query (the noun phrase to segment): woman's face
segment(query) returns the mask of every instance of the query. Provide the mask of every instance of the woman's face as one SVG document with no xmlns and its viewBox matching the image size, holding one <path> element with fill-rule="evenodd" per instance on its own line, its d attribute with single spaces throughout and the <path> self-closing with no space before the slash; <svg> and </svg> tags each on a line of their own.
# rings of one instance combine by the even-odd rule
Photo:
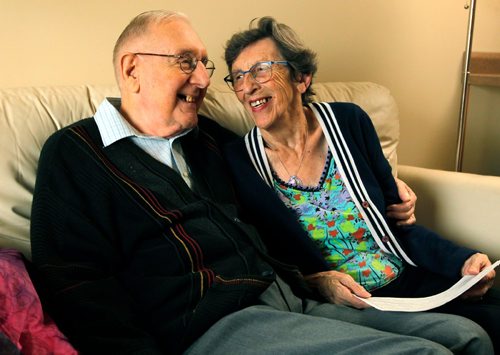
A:
<svg viewBox="0 0 500 355">
<path fill-rule="evenodd" d="M 301 95 L 305 88 L 304 82 L 294 80 L 291 76 L 291 70 L 288 65 L 276 64 L 272 64 L 272 75 L 268 82 L 259 83 L 254 79 L 250 73 L 245 73 L 242 79 L 243 83 L 241 91 L 236 92 L 239 101 L 243 104 L 245 108 L 251 115 L 257 127 L 267 130 L 284 125 L 295 123 L 294 117 L 302 110 L 302 104 Z M 245 72 L 258 62 L 267 61 L 282 61 L 283 59 L 274 41 L 269 38 L 265 38 L 254 43 L 245 48 L 239 55 L 233 63 L 232 70 L 233 75 L 239 72 Z"/>
</svg>

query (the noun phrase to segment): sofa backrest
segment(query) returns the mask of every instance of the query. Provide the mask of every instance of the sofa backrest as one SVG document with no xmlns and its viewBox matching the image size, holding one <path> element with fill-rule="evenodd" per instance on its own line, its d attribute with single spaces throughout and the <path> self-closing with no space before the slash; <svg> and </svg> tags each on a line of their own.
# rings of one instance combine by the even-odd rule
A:
<svg viewBox="0 0 500 355">
<path fill-rule="evenodd" d="M 357 104 L 367 112 L 372 120 L 379 136 L 386 157 L 395 171 L 397 164 L 397 155 L 396 151 L 399 140 L 399 113 L 395 100 L 386 87 L 370 82 L 325 82 L 313 84 L 313 88 L 316 94 L 313 98 L 314 101 L 339 102 L 352 102 Z M 200 110 L 201 114 L 214 118 L 223 126 L 241 135 L 245 134 L 254 125 L 250 116 L 238 102 L 234 93 L 225 84 L 216 84 L 210 86 L 203 105 Z"/>
<path fill-rule="evenodd" d="M 11 247 L 21 251 L 26 257 L 30 259 L 29 228 L 32 196 L 35 180 L 38 157 L 42 146 L 49 135 L 58 129 L 82 118 L 92 116 L 100 102 L 107 96 L 120 96 L 115 85 L 107 86 L 85 86 L 0 89 L 0 247 Z M 357 103 L 370 115 L 381 140 L 384 153 L 393 167 L 396 172 L 396 149 L 399 137 L 398 111 L 394 99 L 385 87 L 373 83 L 365 82 L 333 83 L 315 83 L 316 101 L 344 101 Z M 213 118 L 222 125 L 243 136 L 252 126 L 252 121 L 238 102 L 233 92 L 223 84 L 212 84 L 209 89 L 200 113 Z"/>
</svg>

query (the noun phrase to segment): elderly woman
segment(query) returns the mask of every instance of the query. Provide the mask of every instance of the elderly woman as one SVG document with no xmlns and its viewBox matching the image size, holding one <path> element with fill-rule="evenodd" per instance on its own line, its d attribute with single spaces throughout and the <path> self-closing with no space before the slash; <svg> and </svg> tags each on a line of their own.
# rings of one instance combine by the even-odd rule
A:
<svg viewBox="0 0 500 355">
<path fill-rule="evenodd" d="M 238 193 L 250 219 L 260 227 L 271 253 L 281 261 L 298 265 L 308 281 L 320 294 L 331 302 L 362 308 L 367 305 L 355 297 L 384 296 L 414 297 L 427 296 L 444 290 L 453 284 L 463 275 L 476 274 L 491 263 L 486 254 L 453 244 L 421 226 L 399 226 L 394 220 L 385 218 L 386 206 L 400 202 L 396 183 L 370 119 L 361 108 L 351 103 L 328 103 L 312 102 L 311 83 L 317 68 L 314 53 L 303 46 L 293 30 L 269 17 L 264 17 L 248 30 L 235 34 L 226 44 L 225 58 L 230 74 L 224 79 L 253 118 L 256 126 L 240 141 L 227 147 L 226 153 L 239 188 Z M 461 298 L 442 306 L 436 311 L 466 316 L 480 324 L 490 335 L 499 352 L 500 303 L 498 290 L 490 289 L 496 272 L 491 271 L 484 279 Z"/>
</svg>

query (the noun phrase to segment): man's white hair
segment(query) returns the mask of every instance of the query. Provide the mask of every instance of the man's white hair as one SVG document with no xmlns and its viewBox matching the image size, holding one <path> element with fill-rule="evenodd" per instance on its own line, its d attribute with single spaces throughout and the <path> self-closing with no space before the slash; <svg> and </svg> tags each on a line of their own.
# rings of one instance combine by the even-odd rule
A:
<svg viewBox="0 0 500 355">
<path fill-rule="evenodd" d="M 122 32 L 115 44 L 113 52 L 113 64 L 115 71 L 115 77 L 120 85 L 119 78 L 119 62 L 120 54 L 124 46 L 131 40 L 141 37 L 147 33 L 151 24 L 157 24 L 171 21 L 175 19 L 181 19 L 189 23 L 189 18 L 182 12 L 163 10 L 153 10 L 151 11 L 143 12 L 132 19 Z"/>
</svg>

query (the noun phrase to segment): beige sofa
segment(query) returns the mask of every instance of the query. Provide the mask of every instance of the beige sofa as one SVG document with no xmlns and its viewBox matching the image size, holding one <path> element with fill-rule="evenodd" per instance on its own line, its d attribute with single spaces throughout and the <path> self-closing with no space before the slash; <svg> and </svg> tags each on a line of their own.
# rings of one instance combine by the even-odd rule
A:
<svg viewBox="0 0 500 355">
<path fill-rule="evenodd" d="M 492 260 L 500 259 L 500 234 L 496 225 L 500 218 L 500 177 L 483 176 L 426 169 L 408 166 L 398 166 L 396 151 L 399 138 L 398 108 L 388 89 L 373 83 L 363 82 L 333 83 L 316 83 L 314 87 L 317 94 L 317 101 L 350 101 L 359 104 L 372 118 L 381 140 L 384 151 L 395 172 L 412 187 L 418 196 L 417 211 L 418 222 L 436 230 L 448 238 L 471 247 L 477 248 L 489 254 Z M 19 250 L 29 259 L 30 255 L 29 231 L 30 219 L 30 209 L 39 152 L 45 140 L 52 132 L 78 119 L 91 116 L 104 97 L 118 95 L 116 86 L 102 86 L 49 87 L 33 88 L 0 89 L 0 247 L 10 247 Z M 201 113 L 214 118 L 222 125 L 240 134 L 246 132 L 252 124 L 251 119 L 247 116 L 231 91 L 222 84 L 212 84 L 208 92 Z"/>
</svg>

